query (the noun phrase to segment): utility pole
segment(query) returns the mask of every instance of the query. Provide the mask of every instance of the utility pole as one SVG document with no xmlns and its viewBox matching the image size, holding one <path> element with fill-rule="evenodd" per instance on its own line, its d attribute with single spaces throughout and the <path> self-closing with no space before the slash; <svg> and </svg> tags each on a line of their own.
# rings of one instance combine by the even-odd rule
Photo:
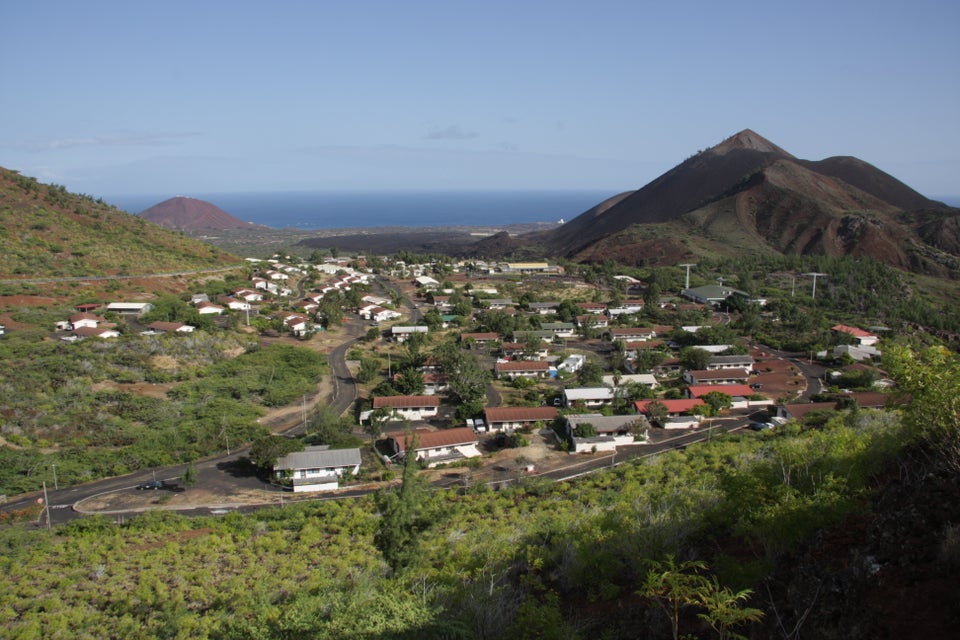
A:
<svg viewBox="0 0 960 640">
<path fill-rule="evenodd" d="M 829 274 L 817 272 L 808 272 L 801 275 L 807 276 L 811 276 L 813 278 L 812 289 L 812 298 L 815 299 L 816 291 L 817 277 L 825 277 Z"/>
<path fill-rule="evenodd" d="M 58 490 L 58 482 L 56 470 L 56 465 L 57 464 L 53 463 L 51 464 L 53 475 L 53 477 L 55 485 L 55 490 Z"/>
<path fill-rule="evenodd" d="M 48 496 L 45 481 L 42 482 L 44 497 L 44 507 L 46 511 L 47 521 L 47 525 L 48 531 L 52 529 L 51 520 L 51 515 Z"/>
<path fill-rule="evenodd" d="M 690 289 L 690 268 L 697 265 L 694 263 L 686 263 L 684 264 L 679 264 L 678 266 L 686 268 L 685 289 Z"/>
</svg>

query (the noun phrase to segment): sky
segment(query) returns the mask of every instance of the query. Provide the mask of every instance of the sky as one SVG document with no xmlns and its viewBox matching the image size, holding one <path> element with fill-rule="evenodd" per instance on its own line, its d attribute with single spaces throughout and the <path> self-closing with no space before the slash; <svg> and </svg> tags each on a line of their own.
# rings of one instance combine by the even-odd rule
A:
<svg viewBox="0 0 960 640">
<path fill-rule="evenodd" d="M 788 2 L 493 0 L 478 1 L 187 1 L 33 0 L 0 5 L 0 166 L 92 196 L 305 190 L 608 190 L 612 193 L 639 188 L 690 156 L 748 127 L 799 158 L 815 160 L 837 155 L 856 155 L 930 197 L 960 195 L 960 5 L 954 0 Z"/>
</svg>

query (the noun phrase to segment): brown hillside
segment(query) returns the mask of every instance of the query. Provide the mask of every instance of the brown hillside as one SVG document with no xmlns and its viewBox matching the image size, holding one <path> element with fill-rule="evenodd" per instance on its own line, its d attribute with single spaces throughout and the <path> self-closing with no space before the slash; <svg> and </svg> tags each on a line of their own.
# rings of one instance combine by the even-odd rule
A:
<svg viewBox="0 0 960 640">
<path fill-rule="evenodd" d="M 690 158 L 638 190 L 601 203 L 553 232 L 528 241 L 541 245 L 548 254 L 584 261 L 619 259 L 631 264 L 668 264 L 680 255 L 701 251 L 733 256 L 744 251 L 803 255 L 868 256 L 900 268 L 941 275 L 955 271 L 960 263 L 960 210 L 929 200 L 893 177 L 854 157 L 835 157 L 820 161 L 800 160 L 754 132 L 748 129 Z"/>
<path fill-rule="evenodd" d="M 165 227 L 177 230 L 193 231 L 210 230 L 227 230 L 240 229 L 261 230 L 269 228 L 265 226 L 242 221 L 209 202 L 191 197 L 179 196 L 164 201 L 147 209 L 139 214 L 143 218 Z"/>
</svg>

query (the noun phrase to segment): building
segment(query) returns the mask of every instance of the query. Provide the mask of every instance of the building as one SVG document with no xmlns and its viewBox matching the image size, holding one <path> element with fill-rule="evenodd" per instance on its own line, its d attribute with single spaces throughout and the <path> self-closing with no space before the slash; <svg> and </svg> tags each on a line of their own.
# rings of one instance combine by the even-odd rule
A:
<svg viewBox="0 0 960 640">
<path fill-rule="evenodd" d="M 393 340 L 398 343 L 402 343 L 406 341 L 415 334 L 420 333 L 424 334 L 428 333 L 428 326 L 416 325 L 414 326 L 395 326 L 391 327 L 391 336 Z"/>
<path fill-rule="evenodd" d="M 368 419 L 371 414 L 378 410 L 384 410 L 388 412 L 387 421 L 416 420 L 423 420 L 437 416 L 441 399 L 434 395 L 409 395 L 407 396 L 380 396 L 373 398 L 373 411 L 361 413 L 361 420 Z"/>
<path fill-rule="evenodd" d="M 412 432 L 399 432 L 387 434 L 385 444 L 389 459 L 393 461 L 404 458 L 410 449 L 415 450 L 417 460 L 429 467 L 480 456 L 481 454 L 477 447 L 479 440 L 474 430 L 467 426 L 436 431 L 423 429 L 418 429 Z"/>
<path fill-rule="evenodd" d="M 550 366 L 548 362 L 542 361 L 507 361 L 505 362 L 497 362 L 494 369 L 497 378 L 506 378 L 513 379 L 518 377 L 539 378 L 543 378 L 550 375 Z"/>
<path fill-rule="evenodd" d="M 484 409 L 486 431 L 501 431 L 510 432 L 517 429 L 530 428 L 539 422 L 551 422 L 558 416 L 558 410 L 554 407 L 488 407 Z"/>
<path fill-rule="evenodd" d="M 278 459 L 274 467 L 274 472 L 277 477 L 288 477 L 292 480 L 294 492 L 337 490 L 341 478 L 345 475 L 355 475 L 359 473 L 361 462 L 361 456 L 359 448 L 345 449 L 329 449 L 328 445 L 307 447 L 304 451 L 291 453 Z"/>
<path fill-rule="evenodd" d="M 589 408 L 593 408 L 600 407 L 612 404 L 615 397 L 614 390 L 609 387 L 604 386 L 602 387 L 590 387 L 570 389 L 565 389 L 563 393 L 565 407 L 581 406 Z"/>
<path fill-rule="evenodd" d="M 864 330 L 854 327 L 839 324 L 830 328 L 836 333 L 851 337 L 855 340 L 858 346 L 863 347 L 868 347 L 876 345 L 879 341 L 879 337 Z"/>
<path fill-rule="evenodd" d="M 745 384 L 748 380 L 750 375 L 748 370 L 740 368 L 724 368 L 720 369 L 694 370 L 687 370 L 683 375 L 683 379 L 690 385 L 722 385 Z"/>
</svg>

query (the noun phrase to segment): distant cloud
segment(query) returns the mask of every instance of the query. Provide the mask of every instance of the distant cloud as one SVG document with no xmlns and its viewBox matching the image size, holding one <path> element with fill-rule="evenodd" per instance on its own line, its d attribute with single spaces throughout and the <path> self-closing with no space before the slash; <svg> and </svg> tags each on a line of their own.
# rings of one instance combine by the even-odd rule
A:
<svg viewBox="0 0 960 640">
<path fill-rule="evenodd" d="M 461 140 L 472 139 L 479 136 L 476 132 L 464 130 L 459 124 L 453 124 L 441 129 L 435 129 L 427 133 L 423 138 L 429 140 Z"/>
<path fill-rule="evenodd" d="M 497 148 L 503 151 L 511 152 L 515 152 L 519 149 L 518 145 L 506 141 L 502 141 L 496 145 L 496 149 Z"/>
<path fill-rule="evenodd" d="M 176 144 L 179 140 L 200 135 L 196 133 L 123 133 L 119 134 L 107 134 L 84 137 L 70 137 L 23 141 L 14 145 L 21 150 L 37 152 L 61 150 L 80 147 L 109 146 L 152 146 Z"/>
</svg>

